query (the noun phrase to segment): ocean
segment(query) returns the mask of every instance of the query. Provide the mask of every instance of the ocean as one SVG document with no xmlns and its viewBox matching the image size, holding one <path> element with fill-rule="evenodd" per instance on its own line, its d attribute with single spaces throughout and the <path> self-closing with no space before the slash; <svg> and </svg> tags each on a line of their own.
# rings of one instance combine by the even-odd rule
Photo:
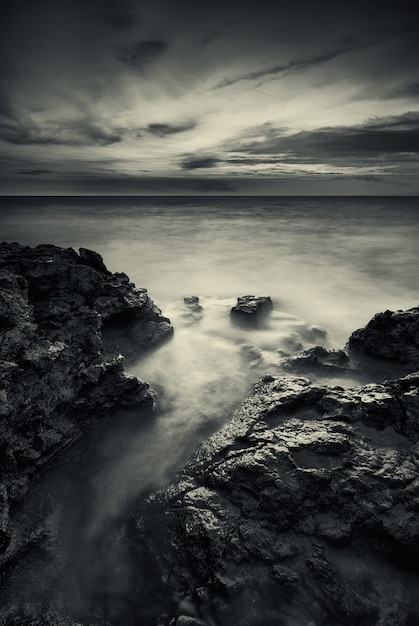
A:
<svg viewBox="0 0 419 626">
<path fill-rule="evenodd" d="M 286 353 L 294 353 L 299 345 L 307 349 L 319 342 L 327 348 L 343 348 L 352 331 L 365 325 L 376 312 L 409 308 L 418 305 L 417 272 L 419 257 L 419 199 L 413 197 L 4 197 L 0 199 L 0 239 L 33 246 L 43 243 L 75 248 L 84 247 L 99 251 L 111 272 L 125 272 L 138 287 L 144 287 L 176 328 L 172 341 L 129 364 L 128 369 L 156 391 L 157 413 L 139 426 L 131 415 L 123 415 L 106 426 L 94 429 L 87 443 L 80 447 L 80 459 L 47 474 L 33 497 L 54 507 L 59 518 L 60 556 L 51 564 L 42 559 L 16 574 L 15 581 L 36 578 L 71 605 L 88 612 L 94 602 L 118 624 L 118 607 L 126 601 L 131 574 L 121 533 L 121 515 L 140 498 L 168 483 L 201 443 L 229 417 L 255 381 L 267 373 L 281 375 L 281 361 Z M 231 323 L 229 312 L 239 295 L 270 295 L 275 308 L 262 329 L 246 330 Z M 204 310 L 198 321 L 185 314 L 183 297 L 197 295 Z M 360 382 L 355 375 L 326 381 L 348 387 Z M 58 567 L 64 568 L 65 590 L 54 586 Z M 104 583 L 103 572 L 110 574 Z"/>
</svg>

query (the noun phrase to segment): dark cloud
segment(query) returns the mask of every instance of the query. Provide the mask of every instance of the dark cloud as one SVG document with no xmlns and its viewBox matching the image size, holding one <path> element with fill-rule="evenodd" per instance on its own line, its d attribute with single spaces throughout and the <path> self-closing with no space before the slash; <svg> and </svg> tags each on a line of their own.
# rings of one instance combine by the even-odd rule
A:
<svg viewBox="0 0 419 626">
<path fill-rule="evenodd" d="M 31 169 L 27 170 L 22 170 L 18 172 L 19 174 L 33 176 L 39 176 L 47 174 L 51 174 L 54 173 L 53 170 L 43 169 L 35 169 L 29 170 Z"/>
<path fill-rule="evenodd" d="M 413 97 L 415 98 L 419 96 L 419 82 L 411 82 L 400 88 L 390 93 L 390 97 Z"/>
<path fill-rule="evenodd" d="M 59 124 L 55 122 L 43 125 L 36 124 L 32 120 L 30 123 L 23 120 L 17 120 L 9 119 L 0 124 L 0 139 L 8 143 L 16 145 L 52 145 L 75 146 L 107 146 L 121 141 L 123 137 L 121 133 L 108 131 L 97 124 L 87 119 L 82 119 L 71 124 Z"/>
<path fill-rule="evenodd" d="M 189 121 L 182 124 L 157 123 L 153 123 L 148 125 L 145 130 L 149 133 L 156 136 L 163 137 L 188 131 L 194 129 L 197 125 L 197 123 L 193 121 Z"/>
<path fill-rule="evenodd" d="M 267 154 L 280 162 L 283 154 L 285 162 L 333 163 L 347 161 L 356 166 L 367 160 L 377 161 L 391 157 L 404 161 L 419 158 L 419 112 L 410 112 L 403 115 L 374 119 L 365 124 L 351 127 L 347 126 L 327 127 L 292 134 L 269 124 L 254 129 L 254 135 L 257 139 L 249 138 L 238 145 L 231 144 L 227 151 L 245 154 L 253 163 L 256 155 L 261 163 L 266 162 Z M 247 163 L 239 158 L 235 162 Z"/>
<path fill-rule="evenodd" d="M 151 40 L 149 41 L 141 41 L 133 43 L 119 44 L 115 44 L 113 47 L 113 53 L 116 59 L 129 67 L 142 71 L 146 65 L 166 52 L 168 48 L 166 42 L 159 40 Z"/>
<path fill-rule="evenodd" d="M 219 163 L 221 159 L 217 157 L 209 156 L 192 156 L 194 157 L 187 158 L 181 162 L 181 169 L 186 170 L 204 169 L 211 168 L 215 166 Z"/>
</svg>

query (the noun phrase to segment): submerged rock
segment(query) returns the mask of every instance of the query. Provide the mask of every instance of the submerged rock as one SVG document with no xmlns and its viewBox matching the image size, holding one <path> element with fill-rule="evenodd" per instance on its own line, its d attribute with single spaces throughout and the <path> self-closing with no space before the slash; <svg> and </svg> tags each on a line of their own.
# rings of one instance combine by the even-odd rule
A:
<svg viewBox="0 0 419 626">
<path fill-rule="evenodd" d="M 331 375 L 344 374 L 351 370 L 351 365 L 348 355 L 342 350 L 328 350 L 321 346 L 315 346 L 283 360 L 280 365 L 282 369 L 297 372 L 311 372 L 315 374 Z"/>
<path fill-rule="evenodd" d="M 356 353 L 364 353 L 373 357 L 394 361 L 404 364 L 412 371 L 419 368 L 419 306 L 408 310 L 392 312 L 388 310 L 383 313 L 376 314 L 370 322 L 363 328 L 355 331 L 348 340 L 348 349 Z"/>
<path fill-rule="evenodd" d="M 147 384 L 124 372 L 124 358 L 104 344 L 102 334 L 104 326 L 116 324 L 131 336 L 139 336 L 136 348 L 137 352 L 154 344 L 172 332 L 169 320 L 163 317 L 144 289 L 136 289 L 124 274 L 110 274 L 99 254 L 83 249 L 79 255 L 74 250 L 45 245 L 30 248 L 14 243 L 1 243 L 0 248 L 0 459 L 1 484 L 0 495 L 2 503 L 0 515 L 0 564 L 4 564 L 25 549 L 25 544 L 32 540 L 13 531 L 13 512 L 28 491 L 30 478 L 55 454 L 78 439 L 91 421 L 109 415 L 121 407 L 138 408 L 152 405 L 153 401 Z"/>
<path fill-rule="evenodd" d="M 293 352 L 303 351 L 303 344 L 301 338 L 299 334 L 295 332 L 290 332 L 287 336 L 283 337 L 281 341 L 281 347 L 280 354 L 288 355 Z"/>
<path fill-rule="evenodd" d="M 203 308 L 199 301 L 199 297 L 195 296 L 185 296 L 183 299 L 184 304 L 183 311 L 183 316 L 187 318 L 192 322 L 200 321 L 203 317 Z"/>
<path fill-rule="evenodd" d="M 273 309 L 273 304 L 271 298 L 268 296 L 261 296 L 245 295 L 237 298 L 237 303 L 231 310 L 231 317 L 235 322 L 246 325 L 255 326 L 259 325 Z"/>
<path fill-rule="evenodd" d="M 244 362 L 251 368 L 255 368 L 261 365 L 264 360 L 263 355 L 260 349 L 256 346 L 249 343 L 245 343 L 240 346 L 240 354 Z"/>
<path fill-rule="evenodd" d="M 268 376 L 258 383 L 229 423 L 202 445 L 172 486 L 152 497 L 137 516 L 137 540 L 146 537 L 153 561 L 171 590 L 176 590 L 180 599 L 164 624 L 182 614 L 182 597 L 194 606 L 193 618 L 218 626 L 274 624 L 411 624 L 419 622 L 419 604 L 417 595 L 419 544 L 419 484 L 418 480 L 419 402 L 419 373 L 400 380 L 350 389 L 314 385 L 304 378 L 277 378 Z M 147 527 L 151 516 L 154 528 Z"/>
</svg>

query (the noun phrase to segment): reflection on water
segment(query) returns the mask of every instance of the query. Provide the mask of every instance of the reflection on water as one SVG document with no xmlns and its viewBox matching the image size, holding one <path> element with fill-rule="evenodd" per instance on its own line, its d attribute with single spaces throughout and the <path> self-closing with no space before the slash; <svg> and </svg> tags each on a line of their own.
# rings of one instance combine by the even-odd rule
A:
<svg viewBox="0 0 419 626">
<path fill-rule="evenodd" d="M 132 575 L 123 538 L 121 515 L 134 499 L 166 484 L 205 438 L 227 419 L 253 382 L 266 373 L 280 373 L 281 355 L 319 344 L 334 348 L 343 348 L 351 331 L 365 324 L 376 311 L 417 306 L 417 250 L 419 210 L 416 198 L 110 198 L 20 199 L 0 201 L 1 239 L 32 245 L 43 243 L 94 249 L 101 253 L 110 270 L 126 272 L 138 286 L 144 286 L 176 327 L 173 340 L 129 366 L 132 372 L 155 388 L 159 411 L 139 425 L 129 417 L 115 421 L 107 428 L 98 430 L 88 446 L 81 450 L 79 464 L 50 477 L 34 498 L 49 499 L 62 514 L 58 532 L 58 555 L 53 566 L 38 565 L 56 572 L 62 565 L 68 603 L 89 611 L 89 603 L 102 604 L 102 614 L 121 615 L 130 589 Z M 271 295 L 275 309 L 262 329 L 246 330 L 231 323 L 229 311 L 237 296 L 248 294 Z M 202 320 L 194 321 L 184 315 L 183 296 L 198 295 L 203 308 Z M 332 382 L 349 386 L 358 382 L 354 377 Z M 43 586 L 59 592 L 51 579 Z M 130 624 L 125 615 L 120 624 Z"/>
</svg>

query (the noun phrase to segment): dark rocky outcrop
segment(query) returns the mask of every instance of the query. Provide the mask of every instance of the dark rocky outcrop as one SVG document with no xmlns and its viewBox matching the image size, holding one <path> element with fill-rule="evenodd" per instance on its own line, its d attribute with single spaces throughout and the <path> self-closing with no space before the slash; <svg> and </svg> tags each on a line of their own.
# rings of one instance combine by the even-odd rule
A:
<svg viewBox="0 0 419 626">
<path fill-rule="evenodd" d="M 271 298 L 268 296 L 261 296 L 245 295 L 237 298 L 237 303 L 231 310 L 231 319 L 235 322 L 241 324 L 255 327 L 264 321 L 273 308 L 273 304 Z"/>
<path fill-rule="evenodd" d="M 259 382 L 228 424 L 201 446 L 175 484 L 152 498 L 137 517 L 137 540 L 146 537 L 164 580 L 177 599 L 158 623 L 167 624 L 178 616 L 177 624 L 191 623 L 225 625 L 306 624 L 327 625 L 411 625 L 419 622 L 419 602 L 417 597 L 419 542 L 419 484 L 418 480 L 419 402 L 419 374 L 412 374 L 399 380 L 349 389 L 314 384 L 304 378 L 276 378 L 269 376 Z M 147 525 L 151 515 L 153 529 Z"/>
<path fill-rule="evenodd" d="M 153 401 L 147 385 L 124 372 L 124 358 L 115 350 L 104 344 L 102 334 L 104 327 L 118 327 L 119 334 L 138 340 L 134 349 L 138 352 L 156 344 L 172 333 L 172 327 L 143 289 L 136 289 L 125 274 L 113 274 L 107 270 L 100 255 L 82 248 L 79 255 L 75 250 L 43 245 L 31 248 L 14 243 L 1 243 L 0 248 L 0 495 L 1 502 L 0 523 L 0 564 L 4 564 L 22 550 L 28 538 L 13 532 L 13 512 L 27 492 L 30 479 L 53 455 L 78 439 L 88 424 L 99 417 L 108 416 L 120 407 L 138 408 L 152 405 Z"/>
<path fill-rule="evenodd" d="M 364 353 L 372 357 L 394 361 L 406 365 L 410 370 L 419 369 L 419 306 L 408 310 L 392 312 L 388 310 L 382 313 L 376 314 L 370 322 L 363 328 L 355 331 L 351 336 L 348 343 L 349 350 L 355 353 Z"/>
<path fill-rule="evenodd" d="M 419 480 L 419 371 L 395 380 L 349 388 L 312 383 L 307 378 L 266 376 L 257 383 L 229 422 L 199 448 L 175 482 L 138 506 L 126 529 L 136 567 L 131 577 L 134 588 L 130 621 L 109 621 L 93 615 L 85 624 L 123 626 L 129 623 L 168 626 L 410 626 L 419 624 Z M 171 334 L 172 328 L 143 289 L 136 289 L 124 274 L 110 274 L 98 253 L 43 246 L 32 249 L 13 244 L 0 245 L 1 405 L 0 467 L 2 474 L 0 532 L 0 565 L 26 548 L 12 527 L 11 514 L 28 489 L 29 479 L 54 453 L 78 438 L 90 419 L 113 412 L 119 406 L 143 406 L 152 401 L 146 385 L 124 374 L 123 360 L 114 350 L 137 341 L 137 349 L 147 349 Z M 366 328 L 352 334 L 349 344 L 350 353 L 363 353 L 401 363 L 411 370 L 418 367 L 417 309 L 403 312 L 378 314 Z M 345 352 L 316 346 L 284 361 L 283 367 L 317 373 L 345 372 L 351 365 Z M 76 626 L 76 622 L 54 607 L 10 607 L 0 612 L 0 624 Z M 255 329 L 273 307 L 270 297 L 240 297 L 232 317 Z M 244 361 L 257 368 L 264 357 L 255 345 L 244 343 L 240 349 Z M 184 305 L 201 306 L 195 300 Z"/>
</svg>

